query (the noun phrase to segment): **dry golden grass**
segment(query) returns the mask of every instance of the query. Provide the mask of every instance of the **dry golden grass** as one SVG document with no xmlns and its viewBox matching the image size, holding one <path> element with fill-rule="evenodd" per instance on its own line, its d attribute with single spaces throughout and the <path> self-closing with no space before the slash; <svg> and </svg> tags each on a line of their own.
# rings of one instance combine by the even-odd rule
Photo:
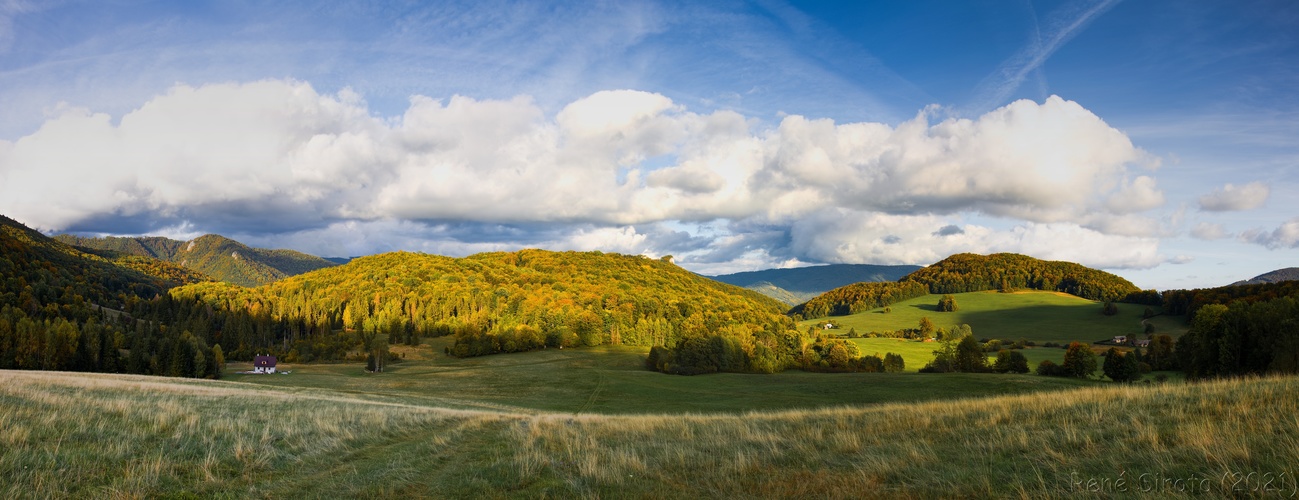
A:
<svg viewBox="0 0 1299 500">
<path fill-rule="evenodd" d="M 124 376 L 0 371 L 0 495 L 6 498 L 45 497 L 138 498 L 182 493 L 235 497 L 434 496 L 733 497 L 1046 497 L 1105 494 L 1290 496 L 1299 464 L 1299 378 L 1270 378 L 1165 386 L 1111 386 L 1017 396 L 850 408 L 721 415 L 650 415 L 616 416 L 466 411 L 369 400 L 318 390 L 280 390 L 244 384 Z M 1162 486 L 1165 479 L 1205 478 L 1189 492 Z M 1262 491 L 1262 481 L 1240 484 L 1237 473 L 1272 477 L 1273 492 Z"/>
</svg>

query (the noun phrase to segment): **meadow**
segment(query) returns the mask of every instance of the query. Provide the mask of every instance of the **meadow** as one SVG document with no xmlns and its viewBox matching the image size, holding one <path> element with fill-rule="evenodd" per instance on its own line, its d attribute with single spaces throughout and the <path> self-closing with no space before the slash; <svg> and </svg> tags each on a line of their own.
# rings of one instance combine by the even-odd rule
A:
<svg viewBox="0 0 1299 500">
<path fill-rule="evenodd" d="M 986 291 L 954 294 L 959 310 L 952 312 L 939 312 L 936 307 L 941 295 L 928 295 L 900 302 L 886 308 L 878 308 L 852 315 L 807 320 L 800 323 L 800 327 L 814 326 L 832 320 L 842 325 L 835 333 L 845 333 L 852 328 L 861 334 L 916 328 L 922 318 L 927 317 L 939 328 L 951 328 L 961 324 L 969 324 L 976 338 L 1012 340 L 1025 339 L 1039 343 L 1053 342 L 1066 344 L 1075 340 L 1089 343 L 1119 335 L 1145 337 L 1142 319 L 1146 306 L 1131 304 L 1117 304 L 1119 313 L 1111 317 L 1101 314 L 1101 303 L 1058 292 L 1026 291 L 1007 293 Z M 1177 337 L 1186 332 L 1184 317 L 1159 315 L 1147 320 L 1155 325 L 1156 333 L 1165 333 Z"/>
<path fill-rule="evenodd" d="M 1063 378 L 985 374 L 950 374 L 946 375 L 863 373 L 828 374 L 791 371 L 767 375 L 724 373 L 691 377 L 664 374 L 645 370 L 644 361 L 647 351 L 644 347 L 606 346 L 465 358 L 455 358 L 441 354 L 450 337 L 432 338 L 417 348 L 393 346 L 407 360 L 390 364 L 384 374 L 369 374 L 356 363 L 316 364 L 280 367 L 292 371 L 290 375 L 227 375 L 226 380 L 291 389 L 319 389 L 340 392 L 371 400 L 452 408 L 533 413 L 549 412 L 615 414 L 644 413 L 730 413 L 948 399 L 977 396 L 1011 394 L 1094 385 L 1099 382 Z M 248 370 L 250 365 L 231 363 L 228 372 Z M 912 343 L 932 349 L 935 344 Z"/>
<path fill-rule="evenodd" d="M 869 498 L 1122 496 L 1128 494 L 1163 497 L 1293 496 L 1299 453 L 1299 379 L 1276 377 L 1187 384 L 1105 385 L 1032 394 L 745 413 L 602 415 L 450 409 L 441 406 L 382 401 L 331 390 L 141 376 L 0 371 L 0 495 L 6 498 L 279 497 L 659 497 L 702 496 Z"/>
</svg>

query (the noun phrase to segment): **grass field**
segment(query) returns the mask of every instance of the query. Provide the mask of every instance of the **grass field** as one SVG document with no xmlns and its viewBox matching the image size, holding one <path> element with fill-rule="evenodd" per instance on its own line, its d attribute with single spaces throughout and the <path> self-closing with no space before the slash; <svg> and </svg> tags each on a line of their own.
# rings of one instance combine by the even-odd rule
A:
<svg viewBox="0 0 1299 500">
<path fill-rule="evenodd" d="M 1022 338 L 1040 343 L 1082 341 L 1089 343 L 1118 335 L 1143 336 L 1142 316 L 1146 306 L 1118 303 L 1119 315 L 1102 316 L 1100 303 L 1061 293 L 1029 291 L 1006 294 L 993 291 L 954 294 L 959 310 L 954 312 L 937 312 L 937 303 L 942 295 L 929 295 L 893 304 L 887 314 L 882 308 L 851 315 L 817 319 L 800 322 L 801 327 L 823 324 L 828 318 L 842 324 L 841 334 L 851 328 L 862 334 L 873 331 L 890 331 L 917 327 L 922 317 L 928 317 L 939 328 L 950 328 L 960 324 L 969 324 L 977 338 L 1016 340 Z M 1186 330 L 1182 317 L 1157 316 L 1150 321 L 1156 326 L 1156 332 L 1179 336 Z"/>
<path fill-rule="evenodd" d="M 790 371 L 773 375 L 719 374 L 692 377 L 668 375 L 644 369 L 645 348 L 609 347 L 557 350 L 458 359 L 440 354 L 448 338 L 435 338 L 406 356 L 422 360 L 390 364 L 385 374 L 367 374 L 359 364 L 317 364 L 280 367 L 292 371 L 289 375 L 228 375 L 226 380 L 293 389 L 326 389 L 376 401 L 522 413 L 554 412 L 619 414 L 634 413 L 702 413 L 758 411 L 945 399 L 1071 388 L 1097 384 L 1092 381 L 1047 377 L 982 374 L 953 374 L 942 376 L 918 374 L 825 374 Z M 232 364 L 228 372 L 247 370 L 249 365 Z M 906 360 L 912 372 L 927 360 L 914 364 Z"/>
<path fill-rule="evenodd" d="M 191 497 L 267 498 L 364 497 L 734 497 L 1024 497 L 1105 496 L 1210 497 L 1253 496 L 1292 497 L 1299 460 L 1299 380 L 1293 377 L 1145 386 L 1109 385 L 1045 393 L 806 410 L 712 414 L 585 415 L 448 409 L 440 406 L 376 400 L 324 389 L 288 388 L 224 381 L 196 381 L 136 376 L 0 371 L 0 496 L 7 498 L 83 497 L 88 498 Z"/>
</svg>

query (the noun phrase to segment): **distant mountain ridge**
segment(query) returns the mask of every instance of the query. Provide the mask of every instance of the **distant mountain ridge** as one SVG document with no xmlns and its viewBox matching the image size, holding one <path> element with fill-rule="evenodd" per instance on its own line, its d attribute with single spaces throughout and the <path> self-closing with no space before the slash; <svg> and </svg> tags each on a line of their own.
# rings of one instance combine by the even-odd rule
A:
<svg viewBox="0 0 1299 500">
<path fill-rule="evenodd" d="M 832 264 L 799 268 L 773 269 L 736 273 L 709 277 L 715 280 L 753 290 L 791 305 L 799 304 L 830 290 L 855 283 L 864 282 L 889 282 L 896 281 L 922 268 L 921 266 L 905 265 Z"/>
<path fill-rule="evenodd" d="M 291 250 L 270 250 L 254 248 L 222 236 L 209 234 L 189 241 L 180 241 L 162 237 L 112 237 L 92 238 L 63 234 L 53 238 L 66 244 L 91 250 L 109 251 L 152 258 L 171 263 L 202 273 L 217 280 L 248 287 L 261 286 L 287 277 L 337 265 L 333 262 L 314 256 Z"/>
<path fill-rule="evenodd" d="M 1253 285 L 1257 284 L 1276 283 L 1288 281 L 1299 281 L 1299 267 L 1290 267 L 1269 272 L 1255 277 L 1249 280 L 1237 281 L 1229 286 Z"/>
</svg>

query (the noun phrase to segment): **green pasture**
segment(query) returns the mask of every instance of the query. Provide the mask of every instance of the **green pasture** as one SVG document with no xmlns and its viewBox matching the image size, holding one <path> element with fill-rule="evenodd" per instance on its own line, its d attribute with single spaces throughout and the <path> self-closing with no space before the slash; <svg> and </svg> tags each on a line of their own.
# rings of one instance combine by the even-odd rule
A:
<svg viewBox="0 0 1299 500">
<path fill-rule="evenodd" d="M 1038 343 L 1083 341 L 1089 343 L 1119 335 L 1144 336 L 1142 317 L 1147 306 L 1118 303 L 1119 313 L 1113 316 L 1103 316 L 1101 303 L 1061 293 L 1034 291 L 1007 293 L 988 291 L 954 294 L 959 310 L 954 312 L 939 312 L 936 307 L 941 295 L 928 295 L 894 304 L 887 308 L 879 308 L 852 315 L 813 319 L 801 322 L 799 327 L 815 326 L 833 320 L 841 325 L 840 334 L 852 329 L 863 335 L 873 331 L 891 331 L 917 327 L 921 318 L 928 317 L 938 328 L 950 328 L 962 324 L 970 324 L 976 337 L 981 339 L 1030 340 Z M 1150 320 L 1156 327 L 1156 332 L 1179 336 L 1186 331 L 1182 317 L 1157 316 Z"/>
<path fill-rule="evenodd" d="M 448 338 L 433 338 L 419 348 L 421 360 L 392 363 L 384 374 L 367 374 L 360 363 L 280 365 L 291 374 L 261 375 L 234 374 L 249 368 L 248 364 L 230 364 L 225 380 L 294 389 L 325 389 L 367 399 L 452 408 L 508 411 L 622 414 L 633 413 L 713 413 L 824 407 L 963 398 L 1069 388 L 1097 384 L 1090 381 L 1029 375 L 878 373 L 829 374 L 794 370 L 771 375 L 726 373 L 694 376 L 668 375 L 644 369 L 645 348 L 607 346 L 498 355 L 460 359 L 441 354 Z M 933 357 L 922 358 L 921 351 L 931 351 L 937 344 L 912 343 L 918 348 L 903 353 L 909 371 L 913 372 Z"/>
</svg>

